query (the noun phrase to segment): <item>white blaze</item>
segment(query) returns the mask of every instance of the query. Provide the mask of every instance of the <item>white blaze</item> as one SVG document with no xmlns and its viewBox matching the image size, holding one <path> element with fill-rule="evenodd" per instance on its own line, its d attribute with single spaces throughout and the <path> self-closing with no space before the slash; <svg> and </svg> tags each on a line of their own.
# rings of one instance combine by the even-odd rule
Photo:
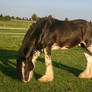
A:
<svg viewBox="0 0 92 92">
<path fill-rule="evenodd" d="M 23 61 L 22 63 L 22 73 L 23 79 L 23 81 L 25 76 L 24 75 L 24 69 L 25 65 Z"/>
</svg>

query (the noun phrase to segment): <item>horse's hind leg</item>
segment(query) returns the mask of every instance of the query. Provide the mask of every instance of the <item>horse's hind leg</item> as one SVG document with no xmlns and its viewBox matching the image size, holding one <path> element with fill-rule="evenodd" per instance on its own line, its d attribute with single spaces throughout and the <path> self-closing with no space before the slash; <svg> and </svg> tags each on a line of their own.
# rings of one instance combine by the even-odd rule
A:
<svg viewBox="0 0 92 92">
<path fill-rule="evenodd" d="M 92 46 L 91 46 L 88 48 L 89 51 L 87 51 L 87 49 L 84 49 L 84 55 L 85 55 L 87 62 L 87 65 L 86 68 L 83 73 L 83 72 L 79 75 L 80 78 L 92 78 L 92 54 L 90 52 L 92 52 Z M 89 52 L 89 51 L 91 51 Z"/>
<path fill-rule="evenodd" d="M 51 49 L 50 48 L 46 48 L 45 50 L 44 48 L 45 60 L 46 70 L 45 75 L 42 76 L 39 80 L 39 81 L 44 82 L 48 82 L 53 80 L 53 71 L 51 57 Z"/>
</svg>

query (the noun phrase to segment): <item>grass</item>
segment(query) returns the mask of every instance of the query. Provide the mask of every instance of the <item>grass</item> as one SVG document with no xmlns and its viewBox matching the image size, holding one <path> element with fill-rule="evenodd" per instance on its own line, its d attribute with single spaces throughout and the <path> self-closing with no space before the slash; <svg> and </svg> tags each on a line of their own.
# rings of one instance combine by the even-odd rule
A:
<svg viewBox="0 0 92 92">
<path fill-rule="evenodd" d="M 21 21 L 0 21 L 0 27 L 6 27 L 19 28 L 28 28 L 32 23 L 31 22 Z"/>
<path fill-rule="evenodd" d="M 25 35 L 7 34 L 0 34 L 0 92 L 92 92 L 92 79 L 82 79 L 78 78 L 78 75 L 85 69 L 86 65 L 86 60 L 81 49 L 76 47 L 70 50 L 64 50 L 52 51 L 52 57 L 54 73 L 54 81 L 45 83 L 41 82 L 38 81 L 38 77 L 39 79 L 45 72 L 44 56 L 42 55 L 38 58 L 36 63 L 36 67 L 34 70 L 34 75 L 32 79 L 29 83 L 23 83 L 17 80 L 16 73 L 16 55 L 18 50 L 21 45 L 22 40 L 24 36 Z M 17 32 L 21 33 L 21 32 L 25 33 L 26 31 L 27 30 L 22 31 L 12 30 L 5 30 L 8 32 Z M 0 30 L 0 32 L 2 31 L 6 31 L 4 30 Z"/>
<path fill-rule="evenodd" d="M 26 30 L 13 29 L 0 29 L 0 33 L 26 33 Z"/>
</svg>

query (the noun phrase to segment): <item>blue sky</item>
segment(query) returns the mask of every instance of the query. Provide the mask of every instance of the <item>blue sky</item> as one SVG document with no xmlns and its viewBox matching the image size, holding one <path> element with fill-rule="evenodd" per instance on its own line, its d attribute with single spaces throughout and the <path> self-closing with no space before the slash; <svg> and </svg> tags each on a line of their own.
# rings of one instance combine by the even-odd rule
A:
<svg viewBox="0 0 92 92">
<path fill-rule="evenodd" d="M 36 13 L 39 17 L 43 17 L 48 15 L 50 14 L 54 16 L 56 18 L 61 19 L 65 19 L 63 18 L 68 17 L 70 19 L 76 19 L 80 18 L 88 20 L 92 20 L 92 0 L 0 0 L 0 13 L 4 14 L 5 15 L 17 16 L 24 17 L 31 17 L 33 13 Z"/>
</svg>

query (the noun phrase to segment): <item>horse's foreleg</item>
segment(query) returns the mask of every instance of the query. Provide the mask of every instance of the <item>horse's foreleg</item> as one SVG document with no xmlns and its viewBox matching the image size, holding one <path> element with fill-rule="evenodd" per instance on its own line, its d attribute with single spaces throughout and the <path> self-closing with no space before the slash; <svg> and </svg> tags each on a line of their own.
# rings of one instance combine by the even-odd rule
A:
<svg viewBox="0 0 92 92">
<path fill-rule="evenodd" d="M 53 80 L 53 71 L 51 57 L 51 49 L 46 48 L 45 50 L 44 48 L 45 60 L 46 70 L 45 75 L 42 76 L 39 80 L 39 81 L 44 82 L 48 82 Z"/>
<path fill-rule="evenodd" d="M 35 66 L 36 59 L 40 56 L 40 51 L 36 51 L 33 55 L 32 60 L 33 65 Z"/>
<path fill-rule="evenodd" d="M 86 48 L 85 50 L 84 48 L 84 54 L 86 58 L 87 62 L 87 65 L 85 71 L 84 69 L 84 73 L 83 71 L 79 76 L 81 78 L 92 78 L 92 54 L 90 52 L 92 52 L 92 46 L 87 49 L 90 51 L 89 53 Z"/>
<path fill-rule="evenodd" d="M 33 55 L 32 60 L 32 62 L 35 68 L 35 63 L 37 58 L 38 58 L 39 55 L 40 57 L 40 51 L 36 51 Z M 33 70 L 32 70 L 29 75 L 29 79 L 32 78 L 33 74 Z"/>
</svg>

